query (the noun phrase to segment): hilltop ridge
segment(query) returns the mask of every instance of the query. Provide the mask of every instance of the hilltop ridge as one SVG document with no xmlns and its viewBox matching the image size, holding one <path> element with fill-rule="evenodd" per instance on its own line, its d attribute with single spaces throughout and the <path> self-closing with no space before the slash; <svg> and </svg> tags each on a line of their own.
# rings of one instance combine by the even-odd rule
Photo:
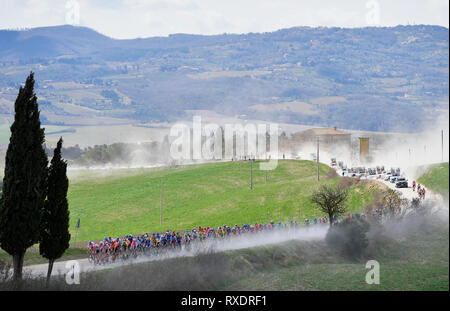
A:
<svg viewBox="0 0 450 311">
<path fill-rule="evenodd" d="M 408 132 L 422 130 L 437 119 L 448 114 L 448 73 L 449 60 L 448 28 L 428 25 L 354 28 L 297 27 L 262 33 L 208 35 L 174 34 L 168 36 L 120 40 L 107 37 L 89 28 L 64 25 L 31 29 L 23 31 L 0 30 L 0 114 L 10 115 L 17 88 L 31 69 L 36 72 L 37 90 L 46 124 L 80 124 L 79 118 L 108 117 L 138 123 L 173 121 L 189 117 L 188 111 L 208 111 L 227 116 L 245 115 L 249 118 L 275 122 L 345 128 L 359 130 Z"/>
</svg>

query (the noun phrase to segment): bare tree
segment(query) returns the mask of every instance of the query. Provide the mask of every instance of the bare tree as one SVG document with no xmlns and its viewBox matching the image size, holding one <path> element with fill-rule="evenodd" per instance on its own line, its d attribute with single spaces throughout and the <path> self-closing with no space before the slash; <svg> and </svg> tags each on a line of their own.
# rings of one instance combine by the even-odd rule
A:
<svg viewBox="0 0 450 311">
<path fill-rule="evenodd" d="M 399 218 L 403 217 L 407 210 L 406 208 L 402 208 L 408 205 L 408 200 L 403 198 L 401 192 L 393 189 L 389 189 L 384 192 L 382 200 L 383 210 L 383 214 L 387 219 L 394 218 Z"/>
<path fill-rule="evenodd" d="M 334 221 L 334 217 L 342 215 L 346 212 L 345 202 L 348 196 L 348 190 L 341 187 L 327 185 L 323 185 L 315 192 L 314 192 L 311 199 L 312 203 L 316 205 L 318 209 L 329 216 L 330 227 L 332 226 Z"/>
</svg>

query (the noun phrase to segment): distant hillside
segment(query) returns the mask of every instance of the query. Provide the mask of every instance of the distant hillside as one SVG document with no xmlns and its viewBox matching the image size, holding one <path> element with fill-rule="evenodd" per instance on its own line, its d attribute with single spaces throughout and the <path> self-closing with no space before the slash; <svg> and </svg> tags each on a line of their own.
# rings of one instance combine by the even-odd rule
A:
<svg viewBox="0 0 450 311">
<path fill-rule="evenodd" d="M 245 115 L 249 118 L 282 122 L 329 126 L 352 129 L 383 131 L 419 131 L 438 116 L 448 114 L 449 30 L 442 26 L 412 26 L 352 28 L 323 28 L 298 27 L 267 33 L 229 34 L 209 36 L 181 34 L 143 39 L 119 40 L 110 38 L 84 27 L 62 26 L 37 28 L 24 31 L 0 30 L 0 114 L 9 114 L 18 88 L 30 70 L 35 70 L 39 98 L 46 101 L 46 106 L 42 108 L 46 124 L 80 124 L 85 118 L 104 118 L 103 122 L 113 122 L 110 118 L 132 120 L 136 122 L 169 121 L 186 117 L 185 110 L 209 110 L 226 115 Z"/>
<path fill-rule="evenodd" d="M 46 27 L 36 28 L 25 31 L 0 31 L 0 57 L 4 60 L 19 60 L 32 61 L 33 58 L 51 58 L 66 55 L 71 55 L 79 57 L 92 54 L 111 47 L 115 40 L 106 37 L 88 28 L 80 27 L 66 26 L 56 27 Z"/>
</svg>

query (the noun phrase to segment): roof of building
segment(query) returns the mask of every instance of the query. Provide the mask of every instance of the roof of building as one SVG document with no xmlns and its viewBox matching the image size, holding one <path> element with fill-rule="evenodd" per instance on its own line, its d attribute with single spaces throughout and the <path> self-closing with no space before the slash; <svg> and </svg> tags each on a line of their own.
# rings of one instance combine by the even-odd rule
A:
<svg viewBox="0 0 450 311">
<path fill-rule="evenodd" d="M 292 135 L 298 136 L 296 135 L 303 136 L 311 136 L 330 135 L 350 135 L 350 133 L 344 131 L 338 130 L 335 128 L 313 128 L 307 130 L 295 133 Z"/>
</svg>

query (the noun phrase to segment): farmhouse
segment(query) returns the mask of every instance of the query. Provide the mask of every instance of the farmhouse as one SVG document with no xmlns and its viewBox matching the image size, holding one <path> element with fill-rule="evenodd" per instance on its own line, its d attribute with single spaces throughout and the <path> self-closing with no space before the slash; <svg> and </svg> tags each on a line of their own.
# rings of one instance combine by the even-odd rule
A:
<svg viewBox="0 0 450 311">
<path fill-rule="evenodd" d="M 317 139 L 319 139 L 320 147 L 321 149 L 330 150 L 337 148 L 351 148 L 351 134 L 347 132 L 338 129 L 336 127 L 332 128 L 313 128 L 303 131 L 291 134 L 293 141 L 301 145 L 317 145 Z"/>
</svg>

